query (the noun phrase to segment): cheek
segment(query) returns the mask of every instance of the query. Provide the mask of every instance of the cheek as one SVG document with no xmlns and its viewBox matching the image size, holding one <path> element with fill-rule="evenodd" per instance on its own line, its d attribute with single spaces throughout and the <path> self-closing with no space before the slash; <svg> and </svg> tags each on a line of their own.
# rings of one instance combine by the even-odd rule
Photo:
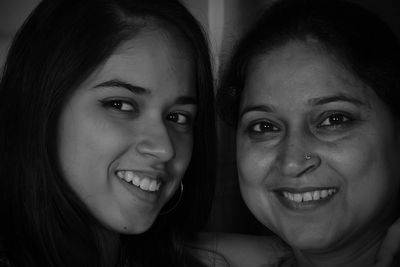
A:
<svg viewBox="0 0 400 267">
<path fill-rule="evenodd" d="M 109 122 L 97 118 L 88 114 L 83 115 L 77 111 L 63 114 L 60 121 L 59 146 L 60 163 L 66 178 L 73 187 L 81 188 L 88 184 L 95 189 L 98 181 L 105 181 L 109 165 L 122 149 L 123 136 L 116 126 Z"/>
<path fill-rule="evenodd" d="M 384 142 L 390 138 L 381 135 L 379 138 L 368 139 L 358 138 L 358 140 L 352 140 L 347 143 L 338 147 L 343 149 L 337 149 L 335 153 L 330 153 L 330 157 L 331 166 L 340 175 L 343 185 L 345 197 L 343 204 L 343 209 L 347 210 L 360 220 L 365 220 L 366 217 L 373 216 L 386 206 L 392 197 L 397 194 L 398 189 L 397 168 L 393 162 L 393 144 Z"/>
<path fill-rule="evenodd" d="M 268 189 L 269 179 L 268 175 L 272 166 L 273 154 L 270 149 L 259 143 L 254 144 L 238 138 L 237 141 L 237 161 L 239 181 L 240 189 L 242 197 L 247 206 L 260 222 L 266 226 L 272 229 L 274 215 L 273 214 L 273 208 L 271 205 L 271 194 Z"/>
<path fill-rule="evenodd" d="M 254 144 L 238 137 L 237 140 L 237 165 L 239 176 L 240 182 L 245 186 L 261 186 L 265 181 L 266 177 L 271 165 L 271 154 L 260 144 Z"/>
<path fill-rule="evenodd" d="M 239 183 L 241 195 L 246 205 L 251 212 L 257 219 L 261 223 L 265 226 L 274 231 L 276 228 L 277 223 L 275 222 L 277 217 L 275 215 L 274 208 L 272 205 L 271 194 L 265 186 L 266 182 L 266 178 L 265 172 L 261 169 L 257 167 L 253 168 L 250 164 L 255 161 L 250 159 L 241 162 L 242 166 L 238 173 L 239 177 Z"/>
</svg>

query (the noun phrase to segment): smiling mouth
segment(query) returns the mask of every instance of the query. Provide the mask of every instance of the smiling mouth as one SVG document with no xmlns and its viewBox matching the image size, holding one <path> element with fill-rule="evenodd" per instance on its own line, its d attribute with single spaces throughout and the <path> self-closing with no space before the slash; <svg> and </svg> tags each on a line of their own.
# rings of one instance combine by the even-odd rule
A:
<svg viewBox="0 0 400 267">
<path fill-rule="evenodd" d="M 160 191 L 159 190 L 162 184 L 161 180 L 159 178 L 149 177 L 149 176 L 142 173 L 124 170 L 119 170 L 121 171 L 116 171 L 116 176 L 120 179 L 145 191 L 152 192 Z"/>
<path fill-rule="evenodd" d="M 274 191 L 280 203 L 285 207 L 291 210 L 296 211 L 311 211 L 320 207 L 324 206 L 332 201 L 339 190 L 335 187 L 319 188 L 313 187 L 315 188 L 281 188 Z"/>
<path fill-rule="evenodd" d="M 286 191 L 282 191 L 280 192 L 283 197 L 291 201 L 293 201 L 299 203 L 303 202 L 316 201 L 318 200 L 327 198 L 336 194 L 337 190 L 334 188 L 328 188 L 330 189 L 317 190 L 299 193 L 294 193 Z"/>
</svg>

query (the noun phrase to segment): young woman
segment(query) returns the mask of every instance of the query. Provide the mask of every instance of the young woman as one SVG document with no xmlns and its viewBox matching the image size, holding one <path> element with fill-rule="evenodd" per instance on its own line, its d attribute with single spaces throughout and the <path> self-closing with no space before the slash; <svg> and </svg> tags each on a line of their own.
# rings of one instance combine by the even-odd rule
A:
<svg viewBox="0 0 400 267">
<path fill-rule="evenodd" d="M 213 193 L 214 171 L 214 130 L 213 85 L 208 48 L 200 27 L 186 9 L 177 1 L 138 0 L 44 0 L 38 5 L 17 34 L 8 54 L 0 86 L 0 97 L 3 103 L 0 108 L 0 152 L 1 156 L 0 173 L 1 218 L 0 227 L 2 262 L 14 266 L 195 266 L 200 265 L 184 244 L 206 221 Z"/>
<path fill-rule="evenodd" d="M 353 4 L 340 1 L 291 0 L 278 2 L 267 11 L 251 31 L 241 40 L 230 64 L 219 98 L 222 116 L 237 127 L 237 159 L 240 187 L 243 198 L 249 208 L 259 221 L 278 235 L 291 248 L 292 254 L 285 258 L 278 258 L 272 263 L 281 266 L 372 266 L 378 258 L 378 253 L 388 229 L 399 216 L 400 156 L 399 100 L 400 96 L 400 44 L 385 24 L 369 12 Z M 390 254 L 384 264 L 392 260 Z"/>
</svg>

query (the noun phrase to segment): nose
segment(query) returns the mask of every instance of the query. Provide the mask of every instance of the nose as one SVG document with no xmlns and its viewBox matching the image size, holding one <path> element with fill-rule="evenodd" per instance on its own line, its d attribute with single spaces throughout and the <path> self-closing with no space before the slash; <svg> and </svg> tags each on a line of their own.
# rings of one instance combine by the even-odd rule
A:
<svg viewBox="0 0 400 267">
<path fill-rule="evenodd" d="M 164 123 L 160 121 L 160 122 L 147 123 L 147 125 L 143 130 L 140 138 L 136 145 L 136 149 L 138 153 L 144 157 L 150 158 L 155 160 L 159 162 L 167 162 L 175 156 L 175 151 L 174 147 L 173 142 L 167 129 Z"/>
<path fill-rule="evenodd" d="M 313 151 L 312 141 L 308 140 L 305 134 L 291 133 L 285 139 L 281 144 L 277 158 L 277 163 L 278 167 L 284 176 L 287 177 L 298 178 L 304 175 L 313 171 L 319 167 L 321 163 L 321 159 L 317 152 Z"/>
</svg>

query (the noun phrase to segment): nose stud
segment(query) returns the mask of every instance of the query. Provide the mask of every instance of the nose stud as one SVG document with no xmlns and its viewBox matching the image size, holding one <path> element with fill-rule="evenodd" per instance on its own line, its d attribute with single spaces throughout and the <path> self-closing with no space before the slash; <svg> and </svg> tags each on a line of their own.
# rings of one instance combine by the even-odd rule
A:
<svg viewBox="0 0 400 267">
<path fill-rule="evenodd" d="M 306 160 L 310 160 L 311 159 L 311 155 L 307 154 L 306 153 L 305 158 Z"/>
</svg>

